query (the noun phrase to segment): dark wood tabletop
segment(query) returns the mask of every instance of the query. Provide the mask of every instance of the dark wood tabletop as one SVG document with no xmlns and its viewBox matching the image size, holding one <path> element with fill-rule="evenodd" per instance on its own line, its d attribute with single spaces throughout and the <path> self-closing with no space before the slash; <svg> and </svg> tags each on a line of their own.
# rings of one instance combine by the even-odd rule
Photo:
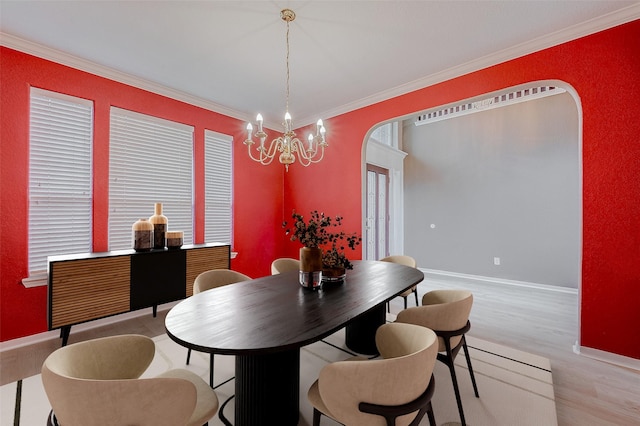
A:
<svg viewBox="0 0 640 426">
<path fill-rule="evenodd" d="M 354 270 L 348 270 L 345 283 L 325 287 L 321 290 L 314 291 L 303 288 L 298 282 L 298 271 L 268 276 L 217 288 L 193 295 L 179 303 L 166 315 L 165 326 L 168 335 L 179 344 L 198 351 L 231 355 L 265 354 L 299 348 L 319 340 L 339 330 L 351 321 L 384 303 L 423 280 L 424 274 L 417 269 L 388 262 L 370 261 L 354 261 Z"/>
</svg>

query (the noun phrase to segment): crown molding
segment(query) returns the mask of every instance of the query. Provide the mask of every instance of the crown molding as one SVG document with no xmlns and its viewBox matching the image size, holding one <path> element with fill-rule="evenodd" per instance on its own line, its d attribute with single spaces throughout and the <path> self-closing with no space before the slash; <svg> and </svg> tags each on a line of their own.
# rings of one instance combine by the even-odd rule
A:
<svg viewBox="0 0 640 426">
<path fill-rule="evenodd" d="M 0 45 L 67 66 L 125 84 L 209 110 L 240 120 L 246 120 L 246 113 L 231 109 L 227 107 L 187 93 L 141 78 L 130 75 L 59 50 L 44 46 L 0 31 Z"/>
<path fill-rule="evenodd" d="M 614 27 L 640 18 L 640 2 L 619 10 L 518 45 L 413 81 L 372 95 L 310 117 L 304 117 L 298 120 L 300 128 L 315 123 L 317 116 L 330 118 L 405 94 L 494 65 Z M 116 81 L 244 121 L 247 114 L 187 93 L 112 69 L 61 51 L 22 39 L 0 31 L 0 45 Z M 275 128 L 276 123 L 264 123 L 271 128 Z"/>
<path fill-rule="evenodd" d="M 372 95 L 316 115 L 330 118 L 399 96 L 486 68 L 504 62 L 602 31 L 636 20 L 640 18 L 640 1 L 625 8 L 616 11 L 561 30 L 482 57 L 477 59 L 410 82 Z M 304 122 L 308 121 L 313 122 L 311 116 L 299 121 Z"/>
</svg>

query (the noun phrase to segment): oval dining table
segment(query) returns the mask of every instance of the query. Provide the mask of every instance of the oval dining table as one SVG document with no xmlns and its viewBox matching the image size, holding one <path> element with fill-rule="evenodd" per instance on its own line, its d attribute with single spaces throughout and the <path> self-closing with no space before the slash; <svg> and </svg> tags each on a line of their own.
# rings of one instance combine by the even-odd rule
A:
<svg viewBox="0 0 640 426">
<path fill-rule="evenodd" d="M 422 281 L 425 275 L 418 269 L 388 262 L 372 261 L 353 261 L 354 268 L 347 271 L 345 283 L 325 285 L 319 290 L 309 290 L 300 285 L 296 271 L 254 279 L 212 289 L 192 296 L 175 305 L 168 313 L 165 320 L 165 328 L 169 337 L 182 346 L 198 351 L 217 354 L 235 355 L 235 425 L 297 425 L 299 417 L 300 379 L 300 348 L 324 338 L 346 326 L 345 343 L 353 351 L 364 354 L 376 354 L 375 331 L 386 319 L 386 303 L 399 294 Z"/>
</svg>

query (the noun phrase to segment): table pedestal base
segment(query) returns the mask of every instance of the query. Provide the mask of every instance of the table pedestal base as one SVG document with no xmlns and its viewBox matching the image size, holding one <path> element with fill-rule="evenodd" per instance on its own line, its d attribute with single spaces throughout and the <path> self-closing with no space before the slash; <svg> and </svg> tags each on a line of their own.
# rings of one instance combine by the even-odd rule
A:
<svg viewBox="0 0 640 426">
<path fill-rule="evenodd" d="M 237 355 L 235 363 L 236 368 L 235 391 L 235 425 L 239 426 L 250 425 L 297 425 L 299 418 L 299 405 L 300 349 L 289 350 L 263 355 Z"/>
<path fill-rule="evenodd" d="M 386 320 L 386 312 L 385 310 L 386 304 L 383 303 L 364 314 L 347 324 L 346 329 L 345 343 L 348 348 L 360 354 L 374 355 L 379 354 L 375 342 L 375 335 L 378 327 L 384 324 Z"/>
</svg>

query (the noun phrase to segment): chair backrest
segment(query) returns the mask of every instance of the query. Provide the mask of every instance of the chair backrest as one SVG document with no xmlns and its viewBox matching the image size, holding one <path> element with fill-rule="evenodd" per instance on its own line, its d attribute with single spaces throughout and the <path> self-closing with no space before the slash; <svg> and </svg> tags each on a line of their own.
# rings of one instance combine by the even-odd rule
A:
<svg viewBox="0 0 640 426">
<path fill-rule="evenodd" d="M 429 385 L 437 354 L 437 338 L 434 332 L 426 328 L 409 324 L 391 323 L 380 326 L 376 333 L 376 345 L 384 359 L 342 361 L 329 364 L 322 369 L 319 376 L 318 387 L 320 395 L 332 417 L 344 424 L 387 425 L 382 417 L 361 412 L 358 408 L 360 402 L 394 406 L 410 402 L 422 395 Z M 397 418 L 397 425 L 408 425 L 418 412 Z"/>
<path fill-rule="evenodd" d="M 273 275 L 285 272 L 294 271 L 300 271 L 300 262 L 298 259 L 290 258 L 278 258 L 273 261 L 271 265 L 271 271 L 272 275 Z"/>
<path fill-rule="evenodd" d="M 390 255 L 379 260 L 381 261 L 395 263 L 416 268 L 417 266 L 416 260 L 413 257 L 405 255 Z"/>
<path fill-rule="evenodd" d="M 146 336 L 122 335 L 81 342 L 60 348 L 48 356 L 42 367 L 42 380 L 45 391 L 58 421 L 62 426 L 95 426 L 108 424 L 137 425 L 185 425 L 195 409 L 197 398 L 195 386 L 187 380 L 162 378 L 138 379 L 147 368 L 154 356 L 155 348 L 153 341 Z"/>
<path fill-rule="evenodd" d="M 243 281 L 251 280 L 250 277 L 239 272 L 228 269 L 216 269 L 212 270 L 206 271 L 198 275 L 194 281 L 193 292 L 195 294 L 214 288 Z"/>
<path fill-rule="evenodd" d="M 469 318 L 473 302 L 473 297 L 472 293 L 466 290 L 446 289 L 430 291 L 423 296 L 422 302 L 422 306 L 409 308 L 402 311 L 398 314 L 396 322 L 416 324 L 424 326 L 436 331 L 454 331 L 463 328 L 466 324 Z M 454 348 L 461 340 L 461 336 L 451 338 L 451 344 Z M 439 351 L 443 351 L 445 348 L 443 339 L 439 337 Z"/>
</svg>

